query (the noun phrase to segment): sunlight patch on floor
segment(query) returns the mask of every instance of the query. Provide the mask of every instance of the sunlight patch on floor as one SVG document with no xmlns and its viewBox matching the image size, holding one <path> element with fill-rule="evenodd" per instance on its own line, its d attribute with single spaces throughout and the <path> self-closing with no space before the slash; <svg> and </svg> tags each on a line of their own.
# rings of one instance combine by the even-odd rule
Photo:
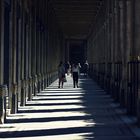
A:
<svg viewBox="0 0 140 140">
<path fill-rule="evenodd" d="M 83 116 L 87 116 L 90 114 L 85 114 L 87 113 L 80 111 L 82 112 L 78 111 L 64 111 L 62 112 L 53 112 L 49 113 L 51 112 L 43 113 L 23 113 L 24 117 L 23 115 L 22 119 L 26 118 L 29 119 L 39 118 L 38 119 L 42 118 L 46 118 L 46 122 L 47 120 L 47 118 L 53 118 L 51 117 L 55 118 L 60 117 L 58 118 L 62 117 L 60 118 L 67 117 L 78 117 Z M 20 117 L 17 117 L 19 116 L 13 118 L 12 115 L 7 118 L 12 119 L 20 119 Z"/>
<path fill-rule="evenodd" d="M 68 96 L 62 95 L 64 96 L 59 96 L 55 95 L 57 96 L 52 97 L 54 96 L 49 97 L 51 96 L 43 97 L 37 97 L 37 99 L 43 99 L 41 100 L 45 99 L 49 100 L 50 99 L 56 99 L 54 100 L 59 99 L 63 99 L 61 98 L 66 99 L 70 99 L 68 98 L 72 99 L 71 98 L 75 99 L 83 97 L 84 96 L 79 96 L 81 95 L 77 96 L 78 95 L 75 96 L 70 95 Z"/>
<path fill-rule="evenodd" d="M 14 138 L 10 138 L 10 140 L 84 140 L 86 135 L 90 135 L 93 133 L 88 132 L 90 133 L 83 133 L 69 134 L 60 135 L 44 136 L 34 137 L 30 137 L 26 138 L 28 137 Z"/>
<path fill-rule="evenodd" d="M 23 109 L 26 110 L 38 110 L 39 113 L 39 110 L 46 110 L 47 113 L 47 110 L 53 110 L 51 111 L 55 110 L 56 113 L 57 111 L 58 110 L 65 109 L 67 113 L 67 109 L 71 109 L 69 110 L 76 109 L 82 109 L 86 107 L 79 105 L 58 105 L 60 106 L 56 105 L 50 105 L 52 106 L 47 105 L 45 106 L 31 107 L 32 108 Z M 42 103 L 42 105 L 43 105 L 43 104 Z"/>
<path fill-rule="evenodd" d="M 34 110 L 39 110 L 39 109 L 43 110 L 41 109 L 51 110 L 55 110 L 66 109 L 64 110 L 69 109 L 83 109 L 84 107 L 85 106 L 75 105 L 58 105 L 60 106 L 56 105 L 51 106 L 47 105 L 49 106 L 41 106 L 37 109 L 38 108 L 34 108 Z"/>
<path fill-rule="evenodd" d="M 52 130 L 59 129 L 57 130 L 61 129 L 76 128 L 85 127 L 85 129 L 89 127 L 92 127 L 96 124 L 94 123 L 88 122 L 84 120 L 70 120 L 65 121 L 57 121 L 47 122 L 43 122 L 40 126 L 40 122 L 37 123 L 33 122 L 35 123 L 30 122 L 32 123 L 21 123 L 21 124 L 19 123 L 17 127 L 15 123 L 15 126 L 18 131 L 23 131 L 23 127 L 24 127 L 24 131 L 29 131 L 30 129 L 30 131 L 34 130 L 32 131 L 39 130 Z M 15 129 L 14 127 L 13 129 Z"/>
<path fill-rule="evenodd" d="M 54 92 L 50 93 L 52 92 L 47 92 L 46 94 L 45 92 L 45 96 L 48 97 L 48 95 L 57 96 L 61 95 L 65 96 L 69 95 L 68 96 L 80 95 L 84 95 L 86 93 L 82 92 L 70 92 L 72 93 L 66 92 L 58 92 L 52 93 Z M 40 96 L 43 96 L 44 94 L 42 93 L 43 94 L 40 93 L 37 97 L 33 97 L 36 98 Z"/>
<path fill-rule="evenodd" d="M 52 88 L 54 89 L 49 88 L 51 89 L 48 88 L 43 91 L 40 92 L 44 93 L 43 92 L 47 93 L 46 92 L 52 93 L 50 92 L 57 92 L 55 93 L 60 92 L 71 92 L 69 93 L 76 92 L 84 92 L 86 91 L 81 88 L 65 88 L 61 89 L 63 88 L 57 89 Z"/>
<path fill-rule="evenodd" d="M 61 99 L 63 100 L 58 99 L 60 100 L 47 100 L 47 103 L 45 99 L 45 101 L 42 100 L 38 101 L 33 101 L 32 103 L 42 104 L 49 103 L 82 103 L 82 100 L 74 99 L 70 100 L 70 99 L 65 100 Z"/>
<path fill-rule="evenodd" d="M 77 129 L 85 127 L 85 131 L 86 129 L 86 128 L 90 127 L 94 127 L 95 123 L 92 121 L 93 122 L 82 120 L 72 120 L 68 121 L 57 121 L 49 122 L 45 122 L 40 125 L 40 123 L 18 123 L 18 126 L 17 124 L 13 124 L 14 127 L 10 129 L 9 128 L 9 132 L 16 131 L 20 132 L 29 131 L 46 131 L 47 134 L 47 131 L 59 131 L 59 128 L 61 132 L 62 131 L 61 129 L 65 129 L 64 130 L 72 128 L 71 129 L 75 128 L 74 129 L 78 128 Z M 59 136 L 58 133 L 57 136 Z"/>
</svg>

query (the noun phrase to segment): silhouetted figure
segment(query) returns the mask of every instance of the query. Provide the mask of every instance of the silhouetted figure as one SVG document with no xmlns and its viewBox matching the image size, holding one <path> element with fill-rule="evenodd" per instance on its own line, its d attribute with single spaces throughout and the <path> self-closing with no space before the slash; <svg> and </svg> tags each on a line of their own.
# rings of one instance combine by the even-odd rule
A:
<svg viewBox="0 0 140 140">
<path fill-rule="evenodd" d="M 71 67 L 70 63 L 69 62 L 68 60 L 65 65 L 65 69 L 68 76 L 69 75 Z"/>
<path fill-rule="evenodd" d="M 77 64 L 73 64 L 72 69 L 73 83 L 73 85 L 74 89 L 76 86 L 78 89 L 78 85 L 79 73 L 79 66 Z"/>
<path fill-rule="evenodd" d="M 87 76 L 88 74 L 89 65 L 87 61 L 87 59 L 84 64 L 83 71 L 84 69 L 84 75 Z"/>
<path fill-rule="evenodd" d="M 58 84 L 58 88 L 61 88 L 59 87 L 63 88 L 64 81 L 65 75 L 65 68 L 62 61 L 61 61 L 58 67 L 58 76 L 59 80 Z"/>
<path fill-rule="evenodd" d="M 80 76 L 81 69 L 81 65 L 82 64 L 78 63 L 79 72 L 78 73 Z"/>
</svg>

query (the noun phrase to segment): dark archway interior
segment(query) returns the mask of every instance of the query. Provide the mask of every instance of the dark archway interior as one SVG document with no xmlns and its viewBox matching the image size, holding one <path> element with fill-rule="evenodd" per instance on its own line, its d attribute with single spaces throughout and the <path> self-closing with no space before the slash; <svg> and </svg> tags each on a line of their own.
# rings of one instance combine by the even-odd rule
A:
<svg viewBox="0 0 140 140">
<path fill-rule="evenodd" d="M 86 45 L 85 41 L 81 40 L 79 41 L 70 41 L 69 50 L 69 54 L 70 62 L 73 63 L 78 63 L 83 64 L 86 58 L 86 52 L 85 51 Z"/>
</svg>

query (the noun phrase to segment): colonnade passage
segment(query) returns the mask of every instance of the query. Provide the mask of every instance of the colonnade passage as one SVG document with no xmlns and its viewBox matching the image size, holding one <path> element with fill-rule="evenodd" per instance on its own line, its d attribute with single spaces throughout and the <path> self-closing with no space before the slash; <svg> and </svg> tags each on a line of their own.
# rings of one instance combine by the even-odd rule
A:
<svg viewBox="0 0 140 140">
<path fill-rule="evenodd" d="M 51 86 L 58 78 L 58 65 L 60 61 L 66 62 L 68 61 L 72 64 L 77 63 L 81 63 L 81 73 L 83 73 L 84 62 L 87 60 L 89 64 L 88 76 L 95 82 L 87 82 L 86 79 L 80 79 L 89 87 L 84 89 L 84 83 L 79 89 L 70 89 L 73 91 L 82 94 L 82 90 L 84 90 L 85 104 L 81 107 L 90 108 L 91 121 L 95 123 L 87 130 L 91 132 L 91 140 L 96 135 L 100 135 L 100 139 L 106 139 L 103 137 L 110 134 L 104 129 L 101 130 L 105 133 L 96 133 L 96 129 L 94 129 L 94 125 L 110 125 L 108 121 L 102 120 L 94 120 L 94 112 L 96 114 L 97 105 L 102 105 L 102 97 L 104 101 L 109 97 L 108 104 L 112 98 L 115 105 L 124 110 L 123 112 L 127 117 L 134 118 L 130 125 L 134 125 L 137 128 L 139 133 L 140 121 L 140 37 L 140 0 L 63 0 L 0 0 L 0 132 L 2 127 L 2 134 L 0 137 L 4 137 L 7 133 L 7 128 L 10 130 L 17 127 L 13 125 L 9 125 L 9 118 L 11 115 L 13 122 L 18 123 L 16 117 L 21 116 L 21 122 L 27 121 L 22 113 L 22 109 L 28 110 L 37 111 L 34 107 L 45 107 L 43 121 L 39 125 L 49 121 L 45 119 L 45 117 L 51 116 L 51 112 L 48 111 L 52 104 L 48 104 L 47 99 L 43 102 L 44 98 L 50 98 L 49 97 L 50 89 L 60 93 L 56 86 Z M 123 122 L 119 120 L 121 125 L 118 126 L 115 131 L 108 129 L 112 134 L 111 140 L 117 139 L 124 134 L 124 139 L 136 139 L 135 134 L 125 126 Z M 68 135 L 69 129 L 73 134 L 76 132 L 83 133 L 87 132 L 84 127 L 80 128 L 78 129 L 73 129 L 71 128 L 66 130 Z M 68 81 L 65 89 L 64 90 L 70 96 Z M 28 133 L 16 133 L 15 131 L 14 135 L 17 136 L 20 134 L 27 137 Z M 90 99 L 86 98 L 86 94 L 91 94 Z M 95 92 L 98 84 L 99 93 Z M 39 136 L 44 135 L 44 131 L 39 133 Z M 94 110 L 94 102 L 98 104 L 95 105 L 96 110 Z M 29 103 L 34 103 L 33 108 L 28 106 L 33 106 Z M 58 134 L 62 132 L 53 130 Z M 104 113 L 99 116 L 104 118 Z M 11 137 L 10 131 L 7 136 Z M 38 119 L 31 119 L 34 121 L 38 121 Z M 22 131 L 19 125 L 18 130 Z M 57 95 L 53 97 L 57 100 Z M 33 114 L 29 117 L 34 118 Z M 101 97 L 99 99 L 95 97 L 97 96 Z M 59 90 L 63 93 L 62 89 Z M 43 94 L 42 98 L 39 97 Z M 69 140 L 71 138 L 65 138 Z M 84 123 L 86 122 L 84 118 Z M 122 129 L 117 129 L 119 127 Z"/>
</svg>

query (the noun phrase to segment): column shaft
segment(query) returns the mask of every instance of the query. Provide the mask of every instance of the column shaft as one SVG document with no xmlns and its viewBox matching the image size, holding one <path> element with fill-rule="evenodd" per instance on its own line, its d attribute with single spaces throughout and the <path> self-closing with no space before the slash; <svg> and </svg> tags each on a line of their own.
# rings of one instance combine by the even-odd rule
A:
<svg viewBox="0 0 140 140">
<path fill-rule="evenodd" d="M 4 123 L 4 117 L 5 113 L 4 106 L 4 96 L 3 89 L 2 84 L 3 86 L 4 79 L 3 74 L 4 76 L 4 0 L 1 0 L 0 3 L 0 86 L 1 84 L 0 89 L 0 124 Z"/>
<path fill-rule="evenodd" d="M 17 111 L 17 87 L 16 74 L 17 70 L 16 72 L 16 54 L 17 56 L 16 52 L 17 50 L 16 46 L 17 48 L 17 43 L 16 38 L 17 40 L 16 32 L 17 14 L 16 16 L 17 8 L 17 2 L 16 0 L 12 0 L 11 3 L 11 41 L 12 57 L 12 102 L 11 113 L 16 113 Z"/>
</svg>

